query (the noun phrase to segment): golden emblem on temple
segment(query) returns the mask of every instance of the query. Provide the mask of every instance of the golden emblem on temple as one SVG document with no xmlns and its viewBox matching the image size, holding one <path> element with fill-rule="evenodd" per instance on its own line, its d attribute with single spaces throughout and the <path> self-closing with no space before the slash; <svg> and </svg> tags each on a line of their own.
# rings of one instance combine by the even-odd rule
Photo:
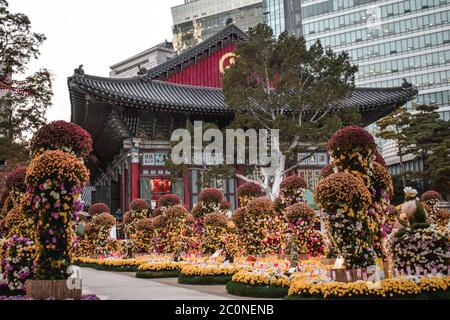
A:
<svg viewBox="0 0 450 320">
<path fill-rule="evenodd" d="M 235 61 L 236 54 L 232 52 L 231 52 L 224 54 L 221 58 L 219 64 L 219 69 L 221 74 L 224 74 L 225 70 L 227 70 Z"/>
</svg>

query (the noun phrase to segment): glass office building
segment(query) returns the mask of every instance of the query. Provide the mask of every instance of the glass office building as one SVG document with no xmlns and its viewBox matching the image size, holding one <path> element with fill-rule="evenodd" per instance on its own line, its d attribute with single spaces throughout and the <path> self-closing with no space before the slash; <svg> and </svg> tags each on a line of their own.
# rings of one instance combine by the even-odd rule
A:
<svg viewBox="0 0 450 320">
<path fill-rule="evenodd" d="M 301 4 L 301 0 L 263 0 L 263 12 L 264 22 L 270 26 L 273 30 L 275 36 L 277 36 L 286 30 L 291 34 L 298 35 L 302 35 L 302 21 Z"/>
<path fill-rule="evenodd" d="M 185 0 L 184 4 L 172 8 L 173 28 L 173 41 L 174 49 L 179 52 L 183 51 L 199 43 L 222 30 L 227 23 L 234 23 L 244 31 L 248 31 L 249 28 L 254 27 L 258 24 L 263 22 L 263 8 L 262 0 L 230 0 L 226 1 L 218 0 Z"/>
<path fill-rule="evenodd" d="M 348 51 L 352 62 L 360 66 L 356 77 L 356 84 L 360 87 L 384 87 L 401 86 L 404 77 L 419 88 L 419 94 L 415 100 L 406 105 L 411 112 L 417 104 L 433 104 L 438 106 L 442 119 L 450 120 L 450 0 L 276 0 L 264 0 L 265 21 L 274 28 L 277 34 L 289 28 L 287 20 L 295 21 L 298 5 L 300 3 L 302 33 L 309 46 L 319 39 L 325 46 L 337 51 Z M 387 158 L 387 162 L 392 165 L 391 170 L 395 171 L 396 166 L 395 145 L 378 140 Z M 410 166 L 415 171 L 420 169 L 421 165 L 409 157 L 406 166 Z M 286 2 L 291 4 L 291 15 L 286 14 Z M 373 125 L 369 129 L 373 134 L 378 129 Z"/>
<path fill-rule="evenodd" d="M 349 0 L 335 0 L 317 1 L 302 1 L 303 32 L 309 46 L 320 38 L 323 45 L 337 51 L 349 51 L 352 62 L 359 65 L 356 81 L 358 86 L 373 87 L 384 87 L 401 86 L 403 77 L 418 87 L 420 93 L 416 100 L 407 107 L 413 110 L 416 103 L 435 104 L 439 106 L 442 117 L 446 120 L 450 119 L 449 95 L 450 85 L 450 0 Z"/>
</svg>

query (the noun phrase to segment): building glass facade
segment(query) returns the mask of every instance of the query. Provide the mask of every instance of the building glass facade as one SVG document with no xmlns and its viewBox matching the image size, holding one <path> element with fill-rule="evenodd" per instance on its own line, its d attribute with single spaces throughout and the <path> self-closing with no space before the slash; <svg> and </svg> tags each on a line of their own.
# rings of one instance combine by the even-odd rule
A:
<svg viewBox="0 0 450 320">
<path fill-rule="evenodd" d="M 263 10 L 264 22 L 270 26 L 273 30 L 275 36 L 279 36 L 282 32 L 287 31 L 291 34 L 296 35 L 302 35 L 302 21 L 301 0 L 263 0 Z"/>
<path fill-rule="evenodd" d="M 232 0 L 228 1 L 216 0 L 199 0 L 195 1 L 187 1 L 183 4 L 172 8 L 173 28 L 173 42 L 175 50 L 180 52 L 193 46 L 222 30 L 227 23 L 235 23 L 238 27 L 244 31 L 248 31 L 249 28 L 254 27 L 258 24 L 263 22 L 263 18 L 262 0 Z"/>
<path fill-rule="evenodd" d="M 351 61 L 360 67 L 356 75 L 356 85 L 362 87 L 384 87 L 401 86 L 404 77 L 409 82 L 417 86 L 419 93 L 416 99 L 407 104 L 408 110 L 413 112 L 416 104 L 429 104 L 438 105 L 442 119 L 450 120 L 450 102 L 449 98 L 450 80 L 450 0 L 337 0 L 315 1 L 302 1 L 303 34 L 307 41 L 307 45 L 311 45 L 318 40 L 325 46 L 337 52 L 345 51 L 349 53 Z M 394 152 L 385 152 L 386 162 L 391 165 L 394 173 L 397 160 Z M 383 151 L 392 150 L 392 143 L 378 140 Z M 410 158 L 411 171 L 421 170 L 419 164 Z M 373 125 L 368 128 L 373 134 L 378 129 Z"/>
</svg>

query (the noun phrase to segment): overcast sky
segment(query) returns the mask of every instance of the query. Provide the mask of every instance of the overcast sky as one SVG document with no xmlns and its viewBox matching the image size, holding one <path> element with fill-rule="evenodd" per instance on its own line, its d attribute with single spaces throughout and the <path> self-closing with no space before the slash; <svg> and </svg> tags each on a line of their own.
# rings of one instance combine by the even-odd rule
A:
<svg viewBox="0 0 450 320">
<path fill-rule="evenodd" d="M 29 64 L 29 73 L 33 72 L 42 67 L 48 68 L 54 75 L 53 89 L 54 93 L 53 104 L 47 115 L 48 120 L 70 120 L 70 103 L 67 86 L 67 77 L 72 75 L 75 68 L 80 64 L 84 64 L 85 73 L 101 76 L 109 76 L 109 66 L 155 45 L 167 39 L 171 41 L 172 37 L 171 26 L 172 26 L 171 7 L 183 3 L 183 0 L 72 0 L 9 0 L 10 11 L 24 13 L 28 15 L 32 23 L 33 31 L 43 33 L 47 36 L 47 40 L 41 48 L 41 57 Z"/>
</svg>

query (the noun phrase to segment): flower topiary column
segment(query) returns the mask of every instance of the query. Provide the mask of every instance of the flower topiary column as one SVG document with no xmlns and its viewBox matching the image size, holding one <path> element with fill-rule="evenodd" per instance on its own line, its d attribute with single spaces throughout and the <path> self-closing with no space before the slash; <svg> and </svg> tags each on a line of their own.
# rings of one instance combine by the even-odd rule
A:
<svg viewBox="0 0 450 320">
<path fill-rule="evenodd" d="M 47 151 L 33 159 L 29 166 L 26 179 L 29 190 L 31 207 L 36 215 L 37 233 L 37 248 L 35 277 L 39 279 L 54 280 L 68 278 L 67 269 L 72 261 L 74 245 L 74 235 L 71 222 L 76 214 L 81 208 L 79 198 L 82 187 L 87 183 L 89 176 L 86 168 L 80 160 L 67 152 L 59 151 Z"/>
</svg>

